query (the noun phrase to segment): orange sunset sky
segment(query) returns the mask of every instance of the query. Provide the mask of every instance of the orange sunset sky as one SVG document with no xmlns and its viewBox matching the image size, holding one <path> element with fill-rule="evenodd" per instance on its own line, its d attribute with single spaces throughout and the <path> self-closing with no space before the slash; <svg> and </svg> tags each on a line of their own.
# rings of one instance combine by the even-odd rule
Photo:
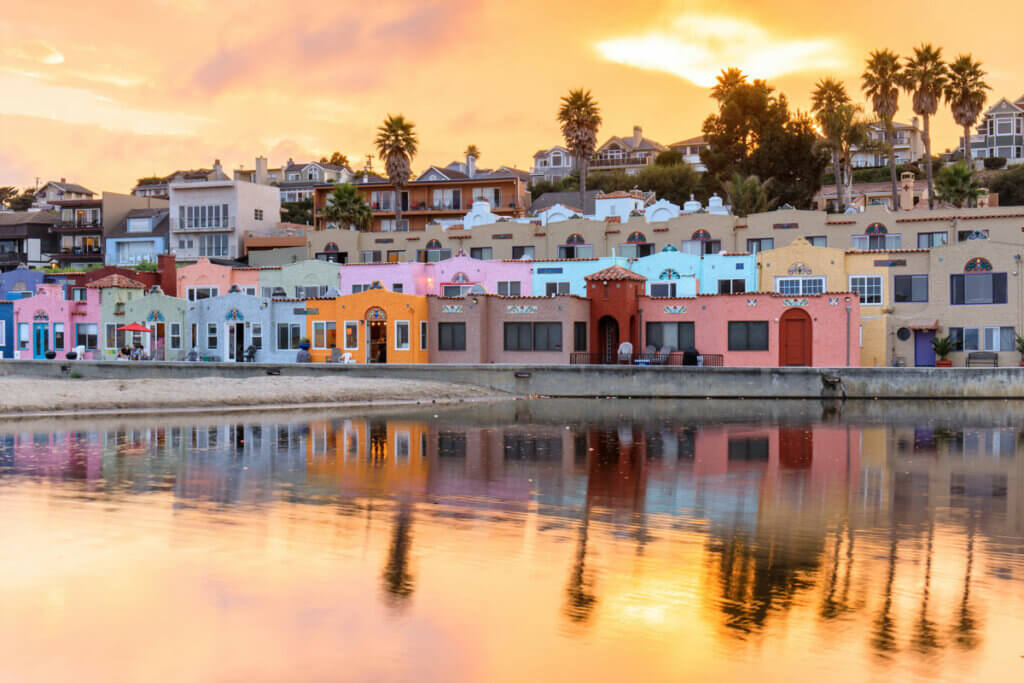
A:
<svg viewBox="0 0 1024 683">
<path fill-rule="evenodd" d="M 529 169 L 533 152 L 561 141 L 555 115 L 559 97 L 572 87 L 590 87 L 601 105 L 605 122 L 598 138 L 627 134 L 639 123 L 647 136 L 666 144 L 699 134 L 701 122 L 712 108 L 706 90 L 720 69 L 735 64 L 753 76 L 768 78 L 802 109 L 815 79 L 827 75 L 842 77 L 858 100 L 863 60 L 870 49 L 887 46 L 903 55 L 923 40 L 942 45 L 947 58 L 968 51 L 984 63 L 992 89 L 991 102 L 1024 94 L 1020 73 L 1019 28 L 1024 21 L 1024 4 L 1006 2 L 988 3 L 986 17 L 952 0 L 838 3 L 805 0 L 686 2 L 395 0 L 320 2 L 268 0 L 44 0 L 36 3 L 6 3 L 0 17 L 0 185 L 28 185 L 64 176 L 95 191 L 129 191 L 137 177 L 212 164 L 219 157 L 229 171 L 263 153 L 273 166 L 342 151 L 359 167 L 371 147 L 375 128 L 386 113 L 403 113 L 417 124 L 421 147 L 413 168 L 456 160 L 469 142 L 482 148 L 481 166 L 506 164 Z M 957 129 L 947 109 L 935 119 L 934 148 L 938 151 L 957 145 Z M 910 120 L 909 98 L 903 96 L 897 120 Z"/>
</svg>

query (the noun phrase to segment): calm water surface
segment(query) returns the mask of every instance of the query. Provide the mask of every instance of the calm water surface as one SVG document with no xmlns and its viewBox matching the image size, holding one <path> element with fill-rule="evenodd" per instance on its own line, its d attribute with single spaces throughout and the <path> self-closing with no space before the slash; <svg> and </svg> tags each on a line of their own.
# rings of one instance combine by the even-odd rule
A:
<svg viewBox="0 0 1024 683">
<path fill-rule="evenodd" d="M 520 401 L 503 404 L 401 412 L 297 414 L 0 422 L 0 681 L 563 681 L 1024 680 L 1024 407 L 1008 403 L 854 403 L 843 406 L 783 402 Z"/>
</svg>

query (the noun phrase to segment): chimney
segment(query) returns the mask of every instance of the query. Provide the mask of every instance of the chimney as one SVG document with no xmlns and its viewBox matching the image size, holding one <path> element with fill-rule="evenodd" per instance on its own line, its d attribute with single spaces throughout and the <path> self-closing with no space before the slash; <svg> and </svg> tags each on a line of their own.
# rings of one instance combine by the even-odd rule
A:
<svg viewBox="0 0 1024 683">
<path fill-rule="evenodd" d="M 164 294 L 171 296 L 177 296 L 176 262 L 174 253 L 172 253 L 158 255 L 158 274 L 160 286 Z"/>
<path fill-rule="evenodd" d="M 213 167 L 213 172 L 216 179 L 220 179 L 223 175 L 222 166 L 219 158 L 215 160 Z"/>
<path fill-rule="evenodd" d="M 643 137 L 642 132 L 642 127 L 634 124 L 633 133 L 633 147 L 635 148 L 639 146 L 641 142 Z"/>
<path fill-rule="evenodd" d="M 475 177 L 475 166 L 476 158 L 471 155 L 467 155 L 466 160 L 466 173 L 469 178 Z"/>
<path fill-rule="evenodd" d="M 918 129 L 919 125 L 918 117 L 914 116 L 911 120 L 912 126 L 915 130 Z"/>
<path fill-rule="evenodd" d="M 258 156 L 255 160 L 254 183 L 262 185 L 267 184 L 267 159 L 262 156 Z"/>
</svg>

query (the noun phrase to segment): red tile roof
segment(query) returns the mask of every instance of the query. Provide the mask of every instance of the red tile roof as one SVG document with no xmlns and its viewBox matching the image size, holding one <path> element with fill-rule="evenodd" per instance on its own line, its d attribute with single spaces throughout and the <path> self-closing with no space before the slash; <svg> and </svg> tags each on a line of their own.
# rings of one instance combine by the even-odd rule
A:
<svg viewBox="0 0 1024 683">
<path fill-rule="evenodd" d="M 597 280 L 626 281 L 640 281 L 644 282 L 648 279 L 644 276 L 619 266 L 615 265 L 596 272 L 584 277 L 586 281 Z"/>
<path fill-rule="evenodd" d="M 115 273 L 89 283 L 85 286 L 93 288 L 108 288 L 113 287 L 137 289 L 146 289 L 146 286 L 140 282 L 117 273 Z"/>
</svg>

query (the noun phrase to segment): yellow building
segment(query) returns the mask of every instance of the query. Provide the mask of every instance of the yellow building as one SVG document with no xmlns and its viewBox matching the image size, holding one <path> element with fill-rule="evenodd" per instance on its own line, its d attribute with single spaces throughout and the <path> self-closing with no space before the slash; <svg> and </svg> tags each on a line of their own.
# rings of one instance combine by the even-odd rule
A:
<svg viewBox="0 0 1024 683">
<path fill-rule="evenodd" d="M 344 362 L 367 363 L 428 363 L 427 338 L 428 309 L 426 297 L 387 291 L 383 289 L 371 289 L 365 291 L 332 299 L 309 299 L 306 304 L 308 309 L 306 334 L 311 343 L 310 353 L 314 362 L 330 361 L 333 347 L 340 351 Z"/>
<path fill-rule="evenodd" d="M 860 298 L 861 366 L 886 366 L 892 361 L 892 350 L 888 330 L 888 317 L 894 312 L 893 283 L 896 276 L 927 274 L 929 267 L 929 252 L 924 249 L 902 249 L 862 251 L 813 246 L 806 239 L 798 238 L 786 247 L 764 251 L 758 254 L 759 289 L 797 296 L 829 292 L 856 292 Z"/>
</svg>

